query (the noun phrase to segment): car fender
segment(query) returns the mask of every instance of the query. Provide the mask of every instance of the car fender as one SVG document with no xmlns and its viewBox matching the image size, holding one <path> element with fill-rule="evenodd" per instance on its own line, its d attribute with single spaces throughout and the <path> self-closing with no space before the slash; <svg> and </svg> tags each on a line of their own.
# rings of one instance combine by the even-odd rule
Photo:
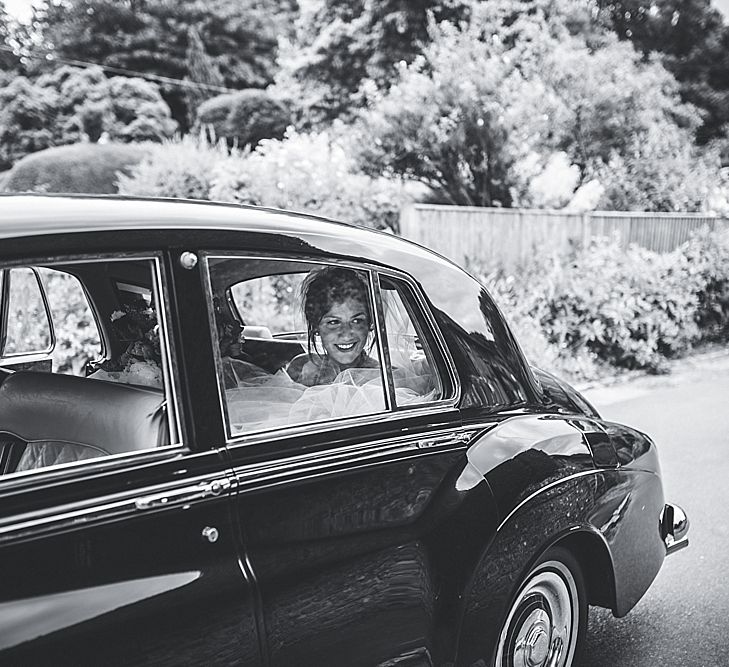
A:
<svg viewBox="0 0 729 667">
<path fill-rule="evenodd" d="M 655 577 L 664 558 L 658 530 L 658 519 L 663 500 L 660 477 L 652 470 L 655 458 L 651 443 L 633 441 L 633 452 L 640 450 L 642 462 L 651 464 L 632 469 L 637 457 L 631 457 L 628 469 L 606 469 L 595 466 L 586 434 L 590 425 L 578 417 L 558 415 L 518 415 L 494 424 L 471 443 L 467 453 L 468 465 L 474 478 L 479 476 L 487 482 L 498 511 L 498 523 L 473 566 L 472 575 L 462 592 L 462 623 L 459 634 L 458 664 L 470 664 L 496 643 L 502 619 L 512 595 L 525 575 L 545 550 L 559 542 L 569 547 L 584 566 L 590 603 L 611 608 L 616 616 L 623 616 L 638 601 Z"/>
</svg>

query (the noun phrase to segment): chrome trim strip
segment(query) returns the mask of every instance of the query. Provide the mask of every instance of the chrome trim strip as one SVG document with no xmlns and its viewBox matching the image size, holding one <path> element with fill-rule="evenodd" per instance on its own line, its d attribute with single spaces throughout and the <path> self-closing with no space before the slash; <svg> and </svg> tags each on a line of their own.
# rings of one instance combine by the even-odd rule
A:
<svg viewBox="0 0 729 667">
<path fill-rule="evenodd" d="M 40 536 L 60 530 L 95 524 L 123 516 L 137 514 L 142 510 L 146 513 L 195 504 L 225 496 L 222 491 L 236 488 L 237 480 L 224 472 L 215 473 L 151 486 L 92 499 L 21 514 L 0 520 L 0 544 L 14 540 Z M 191 497 L 186 491 L 196 486 L 203 490 L 214 487 L 217 482 L 221 487 L 221 493 L 208 493 L 203 496 Z M 164 494 L 169 495 L 169 501 L 152 507 L 140 507 L 139 503 L 149 498 L 157 498 Z"/>
<path fill-rule="evenodd" d="M 231 434 L 226 401 L 219 371 L 222 365 L 218 344 L 212 351 L 216 367 L 218 398 L 220 413 L 225 422 L 226 444 L 232 446 L 253 444 L 263 440 L 269 441 L 282 439 L 294 435 L 315 432 L 325 432 L 344 427 L 364 425 L 401 419 L 404 414 L 417 416 L 442 414 L 445 408 L 451 408 L 454 412 L 461 395 L 461 387 L 455 367 L 441 334 L 426 303 L 420 303 L 422 309 L 435 336 L 450 372 L 456 395 L 418 407 L 408 407 L 359 416 L 355 416 L 304 423 L 290 426 L 276 427 L 243 434 Z M 197 248 L 198 253 L 204 268 L 203 275 L 209 327 L 214 320 L 214 313 L 212 301 L 212 282 L 210 276 L 210 260 L 221 259 L 262 260 L 308 264 L 330 265 L 334 262 L 306 256 L 291 255 L 290 252 L 269 254 L 258 252 L 246 254 L 242 251 L 233 251 L 228 253 Z M 371 277 L 376 272 L 388 273 L 408 283 L 416 297 L 422 301 L 421 294 L 407 274 L 378 266 L 366 261 L 360 263 L 337 260 L 337 264 L 361 271 L 366 269 Z M 210 332 L 217 341 L 217 333 L 213 327 Z"/>
<path fill-rule="evenodd" d="M 183 429 L 180 415 L 181 407 L 178 396 L 179 374 L 175 372 L 174 361 L 176 357 L 174 353 L 169 323 L 169 303 L 166 296 L 170 291 L 165 289 L 165 278 L 160 256 L 154 256 L 153 292 L 157 306 L 157 317 L 160 330 L 160 348 L 162 359 L 162 365 L 167 417 L 171 444 L 181 446 Z"/>
<path fill-rule="evenodd" d="M 254 485 L 257 489 L 260 483 L 270 486 L 267 482 L 279 483 L 294 474 L 298 480 L 329 474 L 344 465 L 347 470 L 359 468 L 377 462 L 382 458 L 381 464 L 386 464 L 399 459 L 403 455 L 427 455 L 447 451 L 466 450 L 470 439 L 475 435 L 476 431 L 463 432 L 458 429 L 450 429 L 439 432 L 420 435 L 409 435 L 360 444 L 350 445 L 335 449 L 311 453 L 293 455 L 282 459 L 238 466 L 233 469 L 240 486 Z"/>
<path fill-rule="evenodd" d="M 258 431 L 248 434 L 242 434 L 230 440 L 226 440 L 226 444 L 232 447 L 284 440 L 300 435 L 309 434 L 313 432 L 324 433 L 339 431 L 345 428 L 357 427 L 403 420 L 403 413 L 399 411 L 392 411 L 360 416 L 346 417 L 315 422 L 307 422 L 288 427 L 280 427 L 266 431 Z M 411 408 L 407 414 L 439 417 L 458 413 L 454 407 L 444 411 L 442 404 L 429 404 L 422 408 Z M 442 422 L 439 418 L 438 423 L 433 424 L 434 428 L 449 426 L 449 422 Z"/>
<path fill-rule="evenodd" d="M 517 504 L 506 516 L 499 524 L 496 530 L 498 533 L 509 520 L 515 514 L 525 505 L 536 497 L 549 490 L 569 481 L 580 478 L 592 475 L 601 474 L 605 473 L 604 469 L 593 469 L 584 471 L 570 475 L 545 485 L 529 495 Z"/>
<path fill-rule="evenodd" d="M 369 283 L 373 298 L 373 310 L 375 331 L 377 332 L 377 344 L 380 357 L 380 365 L 383 372 L 383 390 L 385 394 L 386 410 L 388 413 L 396 408 L 395 391 L 389 347 L 385 323 L 384 312 L 382 301 L 381 288 L 378 275 L 372 271 L 368 271 Z"/>
</svg>

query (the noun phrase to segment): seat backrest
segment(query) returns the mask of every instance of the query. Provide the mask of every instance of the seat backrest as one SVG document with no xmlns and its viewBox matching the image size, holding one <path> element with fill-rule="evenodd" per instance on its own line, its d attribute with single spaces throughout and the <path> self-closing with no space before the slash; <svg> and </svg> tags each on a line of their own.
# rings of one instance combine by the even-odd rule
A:
<svg viewBox="0 0 729 667">
<path fill-rule="evenodd" d="M 168 439 L 163 394 L 160 390 L 67 375 L 18 371 L 6 379 L 0 386 L 0 432 L 29 444 L 17 469 L 27 469 L 93 457 L 146 449 L 168 444 Z"/>
</svg>

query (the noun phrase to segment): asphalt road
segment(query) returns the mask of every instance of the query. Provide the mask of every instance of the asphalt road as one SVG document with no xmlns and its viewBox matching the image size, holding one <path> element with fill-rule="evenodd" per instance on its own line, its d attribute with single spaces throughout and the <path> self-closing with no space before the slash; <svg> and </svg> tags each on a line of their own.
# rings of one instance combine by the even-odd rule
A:
<svg viewBox="0 0 729 667">
<path fill-rule="evenodd" d="M 667 557 L 661 571 L 646 595 L 626 617 L 617 620 L 608 609 L 590 609 L 587 639 L 581 665 L 585 667 L 729 667 L 729 354 L 728 350 L 680 362 L 671 375 L 640 379 L 611 388 L 584 391 L 605 418 L 626 423 L 649 433 L 657 443 L 660 454 L 666 499 L 684 507 L 690 519 L 690 547 Z"/>
</svg>

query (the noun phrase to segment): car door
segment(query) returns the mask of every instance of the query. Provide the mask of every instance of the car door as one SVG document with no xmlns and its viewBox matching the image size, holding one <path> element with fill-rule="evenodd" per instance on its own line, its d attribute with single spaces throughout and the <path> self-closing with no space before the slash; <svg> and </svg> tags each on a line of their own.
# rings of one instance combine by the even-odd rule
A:
<svg viewBox="0 0 729 667">
<path fill-rule="evenodd" d="M 54 368 L 17 370 L 14 348 L 0 362 L 0 449 L 3 453 L 0 480 L 0 663 L 10 665 L 259 665 L 258 636 L 250 586 L 235 551 L 237 526 L 232 519 L 230 497 L 237 482 L 217 450 L 196 448 L 196 427 L 186 373 L 199 362 L 181 363 L 181 355 L 196 355 L 184 326 L 186 302 L 173 298 L 180 281 L 162 251 L 138 249 L 105 256 L 99 252 L 117 237 L 101 236 L 85 246 L 99 249 L 84 256 L 54 256 L 58 249 L 73 243 L 72 236 L 38 243 L 34 248 L 43 261 L 28 259 L 2 262 L 3 267 L 32 266 L 34 272 L 52 272 L 43 281 L 57 293 L 48 295 L 56 332 L 40 339 L 55 344 Z M 3 330 L 18 331 L 28 301 L 3 308 Z M 92 317 L 69 296 L 70 279 L 77 281 L 76 294 L 91 296 Z M 95 321 L 101 336 L 94 346 L 91 325 Z M 68 360 L 64 372 L 54 372 Z"/>
<path fill-rule="evenodd" d="M 241 526 L 242 546 L 260 592 L 268 657 L 271 665 L 361 665 L 430 664 L 440 649 L 439 629 L 456 619 L 447 617 L 446 591 L 456 590 L 441 537 L 466 462 L 464 454 L 470 434 L 462 430 L 456 404 L 459 385 L 427 311 L 407 277 L 342 260 L 302 259 L 265 254 L 210 252 L 203 257 L 208 279 L 208 307 L 211 326 L 217 333 L 219 389 L 229 453 L 237 481 L 236 511 Z M 369 394 L 367 406 L 339 403 L 340 389 L 357 394 L 357 380 L 338 378 L 330 384 L 299 388 L 287 373 L 302 355 L 312 354 L 306 331 L 307 323 L 297 316 L 308 280 L 334 267 L 355 272 L 368 285 L 373 313 L 371 358 L 378 358 L 381 380 L 365 382 L 368 388 L 380 392 L 380 404 Z"/>
</svg>

